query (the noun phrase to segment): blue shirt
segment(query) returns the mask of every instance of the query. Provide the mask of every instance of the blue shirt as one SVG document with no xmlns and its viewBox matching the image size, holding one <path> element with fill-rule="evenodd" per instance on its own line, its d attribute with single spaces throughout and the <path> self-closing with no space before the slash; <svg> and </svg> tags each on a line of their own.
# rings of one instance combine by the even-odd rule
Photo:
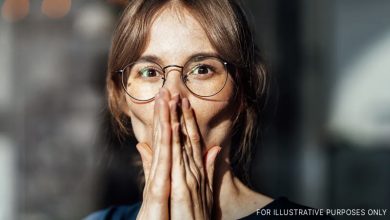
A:
<svg viewBox="0 0 390 220">
<path fill-rule="evenodd" d="M 137 216 L 141 206 L 140 202 L 132 205 L 122 206 L 113 206 L 109 208 L 93 213 L 86 217 L 84 220 L 135 220 Z M 332 220 L 333 218 L 326 216 L 286 216 L 264 215 L 259 215 L 255 212 L 241 219 L 242 220 L 274 220 L 283 219 L 315 220 Z M 313 209 L 308 207 L 304 206 L 291 202 L 285 197 L 280 197 L 261 209 L 269 209 L 273 214 L 272 210 L 295 209 Z"/>
</svg>

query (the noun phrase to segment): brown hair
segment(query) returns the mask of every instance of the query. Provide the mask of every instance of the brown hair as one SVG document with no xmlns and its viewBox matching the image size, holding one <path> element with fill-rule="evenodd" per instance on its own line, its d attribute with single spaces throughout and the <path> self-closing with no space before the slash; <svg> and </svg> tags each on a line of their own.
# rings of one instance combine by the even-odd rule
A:
<svg viewBox="0 0 390 220">
<path fill-rule="evenodd" d="M 236 1 L 229 0 L 134 0 L 128 4 L 120 19 L 112 40 L 112 45 L 109 57 L 107 80 L 107 91 L 109 108 L 121 133 L 126 135 L 132 134 L 129 117 L 122 111 L 125 101 L 125 94 L 121 86 L 120 76 L 115 72 L 127 64 L 136 60 L 145 48 L 148 38 L 148 34 L 153 20 L 164 6 L 180 6 L 188 10 L 198 21 L 205 31 L 212 45 L 223 59 L 234 65 L 234 69 L 229 72 L 234 80 L 238 103 L 238 114 L 234 120 L 233 135 L 233 144 L 230 150 L 230 159 L 234 174 L 248 184 L 248 177 L 254 142 L 256 138 L 260 120 L 259 116 L 264 102 L 264 96 L 267 86 L 265 66 L 259 55 L 245 15 L 241 7 Z"/>
</svg>

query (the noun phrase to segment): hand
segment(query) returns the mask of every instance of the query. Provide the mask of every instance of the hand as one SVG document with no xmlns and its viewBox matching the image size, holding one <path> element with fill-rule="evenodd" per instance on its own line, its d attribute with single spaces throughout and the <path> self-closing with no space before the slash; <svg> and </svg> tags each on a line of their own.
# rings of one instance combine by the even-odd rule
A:
<svg viewBox="0 0 390 220">
<path fill-rule="evenodd" d="M 183 99 L 182 109 L 185 125 L 179 123 L 178 114 L 178 108 L 179 96 L 175 96 L 169 101 L 170 97 L 169 92 L 163 90 L 155 100 L 153 143 L 153 151 L 147 144 L 143 143 L 137 144 L 137 148 L 141 156 L 145 177 L 144 200 L 137 219 L 167 219 L 170 213 L 171 219 L 210 219 L 213 201 L 212 187 L 214 168 L 214 162 L 217 155 L 221 148 L 216 146 L 209 149 L 205 156 L 205 161 L 203 161 L 202 154 L 201 140 L 194 115 L 187 99 Z M 184 134 L 186 138 L 183 145 L 180 140 Z M 183 135 L 181 132 L 181 126 L 185 127 Z M 166 165 L 170 169 L 167 176 Z M 170 207 L 168 207 L 168 201 L 170 201 Z M 167 129 L 168 123 L 170 127 Z"/>
<path fill-rule="evenodd" d="M 201 136 L 199 132 L 193 111 L 187 98 L 182 98 L 182 110 L 184 121 L 184 125 L 179 122 L 178 111 L 178 105 L 179 97 L 175 96 L 169 103 L 170 109 L 170 115 L 172 130 L 172 161 L 171 178 L 170 213 L 171 219 L 211 219 L 212 215 L 213 199 L 213 183 L 214 163 L 217 155 L 222 148 L 217 146 L 210 148 L 205 156 L 205 161 L 203 161 L 202 152 Z M 180 130 L 184 130 L 185 140 L 182 141 Z M 180 129 L 182 125 L 185 129 Z"/>
<path fill-rule="evenodd" d="M 145 186 L 143 194 L 143 200 L 142 205 L 138 214 L 137 219 L 169 219 L 169 204 L 168 200 L 170 195 L 170 187 L 171 183 L 170 179 L 171 167 L 171 132 L 170 117 L 168 103 L 170 96 L 168 92 L 162 89 L 161 92 L 156 96 L 154 112 L 153 133 L 153 152 L 147 144 L 141 143 L 137 144 L 137 148 L 141 155 L 145 176 Z"/>
</svg>

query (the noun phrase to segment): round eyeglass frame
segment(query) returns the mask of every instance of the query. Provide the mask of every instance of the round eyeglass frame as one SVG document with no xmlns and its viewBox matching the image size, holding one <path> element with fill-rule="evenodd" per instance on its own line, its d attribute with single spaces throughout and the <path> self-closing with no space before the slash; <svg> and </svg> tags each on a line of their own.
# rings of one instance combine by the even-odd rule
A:
<svg viewBox="0 0 390 220">
<path fill-rule="evenodd" d="M 182 66 L 173 64 L 162 67 L 159 63 L 152 61 L 148 60 L 144 60 L 155 64 L 162 70 L 162 71 L 164 75 L 162 78 L 163 82 L 161 88 L 165 85 L 167 72 L 166 71 L 167 68 L 173 67 L 181 69 L 180 73 L 181 75 L 181 80 L 185 86 L 188 90 L 189 91 L 196 96 L 204 98 L 211 97 L 219 93 L 223 90 L 226 85 L 227 81 L 229 75 L 228 68 L 229 63 L 218 57 L 214 56 L 198 56 L 190 59 Z M 187 85 L 185 81 L 185 77 L 183 72 L 184 68 L 187 65 L 191 62 L 196 59 L 206 59 L 209 58 L 215 59 L 222 63 L 224 67 L 226 74 L 226 76 L 222 87 L 216 92 L 210 95 L 200 95 L 192 91 Z M 136 61 L 128 64 L 123 67 L 122 69 L 115 71 L 116 73 L 121 75 L 121 83 L 124 90 L 128 96 L 135 100 L 142 102 L 147 102 L 153 100 L 155 97 L 155 95 L 151 98 L 145 100 L 136 98 L 130 94 L 129 93 L 126 88 L 124 80 L 124 75 L 125 69 L 141 61 L 142 60 L 138 60 Z"/>
</svg>

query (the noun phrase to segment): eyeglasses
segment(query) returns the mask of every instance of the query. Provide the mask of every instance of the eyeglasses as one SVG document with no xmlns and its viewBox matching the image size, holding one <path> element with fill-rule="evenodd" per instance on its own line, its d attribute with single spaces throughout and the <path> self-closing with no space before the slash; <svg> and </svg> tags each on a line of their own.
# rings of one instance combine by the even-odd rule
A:
<svg viewBox="0 0 390 220">
<path fill-rule="evenodd" d="M 132 98 L 138 101 L 148 101 L 153 99 L 158 92 L 160 88 L 164 86 L 167 78 L 167 68 L 177 68 L 181 69 L 181 80 L 189 91 L 195 95 L 201 97 L 210 97 L 216 95 L 225 87 L 228 77 L 228 73 L 227 69 L 228 63 L 217 57 L 209 56 L 197 56 L 187 61 L 184 66 L 172 65 L 168 65 L 164 67 L 153 61 L 146 59 L 141 59 L 127 65 L 122 69 L 115 72 L 122 75 L 122 85 L 126 93 Z"/>
</svg>

